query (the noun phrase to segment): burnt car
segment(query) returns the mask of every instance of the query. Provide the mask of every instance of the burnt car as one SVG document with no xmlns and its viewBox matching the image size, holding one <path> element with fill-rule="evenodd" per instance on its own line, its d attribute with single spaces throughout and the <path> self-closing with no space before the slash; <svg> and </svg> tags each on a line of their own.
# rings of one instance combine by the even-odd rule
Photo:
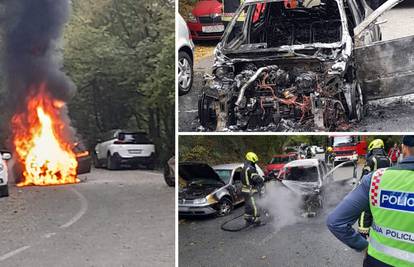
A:
<svg viewBox="0 0 414 267">
<path fill-rule="evenodd" d="M 178 205 L 180 215 L 211 215 L 224 216 L 229 214 L 235 206 L 244 202 L 241 190 L 242 189 L 241 176 L 243 165 L 242 163 L 226 164 L 212 167 L 205 163 L 195 162 L 183 162 L 179 164 L 179 184 L 180 184 Z M 260 175 L 264 175 L 261 169 L 257 167 Z"/>
<path fill-rule="evenodd" d="M 329 170 L 325 162 L 319 159 L 305 159 L 301 160 L 297 160 L 287 163 L 279 174 L 278 179 L 284 186 L 297 195 L 302 198 L 303 203 L 302 208 L 305 212 L 314 214 L 318 209 L 323 207 L 323 202 L 324 190 L 327 184 L 332 178 L 329 174 Z"/>
<path fill-rule="evenodd" d="M 365 103 L 370 100 L 412 93 L 413 89 L 411 85 L 414 81 L 412 54 L 413 36 L 382 42 L 379 25 L 385 21 L 377 21 L 378 16 L 404 0 L 389 0 L 374 12 L 367 4 L 365 0 L 323 0 L 298 2 L 298 6 L 288 6 L 284 0 L 246 0 L 240 7 L 227 28 L 220 43 L 216 47 L 212 75 L 206 74 L 204 78 L 205 85 L 198 104 L 198 117 L 204 130 L 221 131 L 235 130 L 280 131 L 290 130 L 301 131 L 313 129 L 320 130 L 348 130 L 349 122 L 362 120 Z"/>
</svg>

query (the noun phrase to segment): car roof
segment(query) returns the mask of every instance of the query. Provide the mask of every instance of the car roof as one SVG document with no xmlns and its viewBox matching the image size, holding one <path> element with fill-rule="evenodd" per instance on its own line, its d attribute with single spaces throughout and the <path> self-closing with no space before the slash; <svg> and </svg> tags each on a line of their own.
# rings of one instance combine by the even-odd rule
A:
<svg viewBox="0 0 414 267">
<path fill-rule="evenodd" d="M 230 170 L 233 170 L 240 167 L 243 167 L 244 164 L 242 163 L 230 163 L 228 164 L 223 164 L 212 166 L 213 169 Z"/>
<path fill-rule="evenodd" d="M 285 167 L 290 167 L 307 166 L 318 166 L 320 164 L 321 160 L 317 159 L 302 159 L 300 160 L 295 160 L 290 162 L 285 165 Z"/>
</svg>

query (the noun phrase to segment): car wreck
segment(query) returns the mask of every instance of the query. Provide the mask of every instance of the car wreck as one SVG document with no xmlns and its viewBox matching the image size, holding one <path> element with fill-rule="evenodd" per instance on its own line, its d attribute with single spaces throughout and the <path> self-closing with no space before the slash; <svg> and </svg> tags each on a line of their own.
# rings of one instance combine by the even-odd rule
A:
<svg viewBox="0 0 414 267">
<path fill-rule="evenodd" d="M 369 100 L 411 93 L 412 89 L 406 86 L 407 80 L 413 81 L 414 62 L 407 55 L 412 54 L 411 48 L 414 43 L 414 36 L 388 41 L 381 41 L 381 34 L 377 18 L 386 11 L 404 0 L 389 0 L 374 12 L 370 8 L 364 0 L 330 0 L 304 1 L 302 6 L 291 6 L 282 0 L 247 0 L 241 5 L 215 50 L 215 59 L 211 75 L 204 75 L 204 87 L 198 103 L 198 117 L 204 130 L 217 131 L 294 131 L 325 130 L 334 131 L 349 130 L 350 122 L 362 120 L 364 112 L 364 104 Z M 392 53 L 398 49 L 399 53 Z"/>
</svg>

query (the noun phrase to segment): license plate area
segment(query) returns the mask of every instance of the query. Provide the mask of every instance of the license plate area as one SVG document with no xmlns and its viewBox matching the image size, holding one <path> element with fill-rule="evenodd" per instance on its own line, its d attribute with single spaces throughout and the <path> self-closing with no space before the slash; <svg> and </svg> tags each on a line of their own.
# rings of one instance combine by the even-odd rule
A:
<svg viewBox="0 0 414 267">
<path fill-rule="evenodd" d="M 224 25 L 214 25 L 210 26 L 202 26 L 202 32 L 209 33 L 216 33 L 223 32 L 224 30 Z"/>
<path fill-rule="evenodd" d="M 132 149 L 128 150 L 129 154 L 137 155 L 142 154 L 142 149 Z"/>
</svg>

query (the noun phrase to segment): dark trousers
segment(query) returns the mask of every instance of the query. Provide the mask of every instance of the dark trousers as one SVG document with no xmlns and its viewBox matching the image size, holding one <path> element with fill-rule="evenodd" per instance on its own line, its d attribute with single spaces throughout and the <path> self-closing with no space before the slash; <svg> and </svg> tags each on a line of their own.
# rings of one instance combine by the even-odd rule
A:
<svg viewBox="0 0 414 267">
<path fill-rule="evenodd" d="M 363 263 L 363 267 L 392 267 L 392 266 L 382 262 L 376 259 L 369 255 L 367 255 Z"/>
<path fill-rule="evenodd" d="M 252 222 L 256 222 L 258 221 L 260 216 L 259 209 L 256 202 L 257 198 L 257 193 L 252 194 L 243 192 L 243 196 L 245 200 L 245 220 L 248 221 Z"/>
</svg>

